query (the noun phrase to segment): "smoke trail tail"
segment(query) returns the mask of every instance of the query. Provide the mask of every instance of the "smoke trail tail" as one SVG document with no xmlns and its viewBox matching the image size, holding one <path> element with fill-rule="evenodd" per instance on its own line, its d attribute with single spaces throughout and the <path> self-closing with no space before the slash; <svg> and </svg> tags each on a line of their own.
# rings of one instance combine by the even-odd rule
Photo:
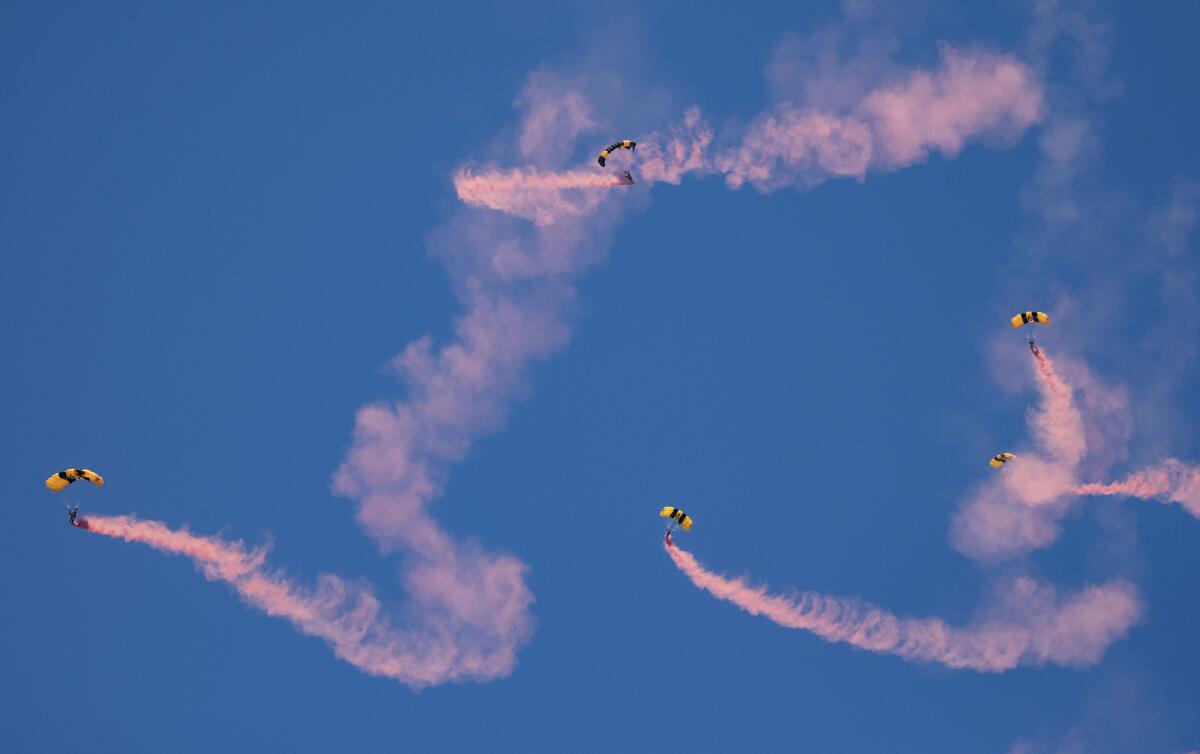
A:
<svg viewBox="0 0 1200 754">
<path fill-rule="evenodd" d="M 1143 499 L 1160 499 L 1179 504 L 1195 517 L 1200 518 L 1200 469 L 1171 457 L 1158 465 L 1137 472 L 1124 479 L 1107 484 L 1097 483 L 1075 486 L 1072 491 L 1080 495 L 1122 495 Z"/>
<path fill-rule="evenodd" d="M 76 521 L 77 528 L 116 539 L 144 544 L 160 551 L 190 558 L 207 579 L 227 582 L 246 603 L 274 617 L 284 618 L 303 633 L 323 639 L 339 658 L 370 674 L 392 678 L 415 688 L 453 680 L 485 680 L 509 675 L 515 665 L 516 651 L 528 636 L 529 625 L 500 628 L 486 621 L 468 622 L 441 615 L 435 627 L 418 625 L 406 630 L 398 629 L 370 589 L 325 573 L 318 577 L 316 589 L 302 588 L 279 572 L 266 568 L 267 546 L 248 548 L 241 542 L 196 534 L 132 516 L 94 516 Z"/>
<path fill-rule="evenodd" d="M 754 615 L 761 615 L 784 627 L 809 631 L 827 641 L 845 643 L 869 651 L 894 655 L 910 661 L 937 662 L 951 668 L 1001 673 L 1021 665 L 1053 664 L 1080 667 L 1097 663 L 1110 644 L 1123 637 L 1142 614 L 1136 588 L 1121 579 L 1090 587 L 1077 594 L 1060 599 L 1053 587 L 1025 578 L 1014 581 L 987 618 L 965 628 L 954 628 L 937 618 L 900 618 L 885 609 L 857 599 L 803 591 L 787 597 L 770 594 L 764 587 L 750 587 L 743 578 L 731 579 L 707 570 L 695 557 L 665 538 L 663 547 L 676 566 L 699 588 Z"/>
</svg>

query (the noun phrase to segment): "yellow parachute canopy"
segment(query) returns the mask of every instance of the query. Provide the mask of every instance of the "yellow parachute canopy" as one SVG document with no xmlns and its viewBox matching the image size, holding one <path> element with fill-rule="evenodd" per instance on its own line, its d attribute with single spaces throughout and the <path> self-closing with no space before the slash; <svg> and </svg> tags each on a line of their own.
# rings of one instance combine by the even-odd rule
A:
<svg viewBox="0 0 1200 754">
<path fill-rule="evenodd" d="M 1030 323 L 1049 324 L 1050 320 L 1049 315 L 1043 312 L 1033 311 L 1026 311 L 1013 316 L 1010 321 L 1013 328 L 1018 329 L 1024 325 Z"/>
<path fill-rule="evenodd" d="M 606 166 L 606 161 L 610 153 L 618 149 L 628 149 L 635 152 L 637 142 L 630 140 L 623 140 L 614 143 L 601 152 L 598 158 L 598 162 L 601 167 Z"/>
<path fill-rule="evenodd" d="M 45 483 L 46 487 L 55 492 L 59 492 L 75 482 L 81 480 L 86 480 L 99 487 L 104 486 L 104 480 L 101 476 L 90 470 L 81 468 L 69 468 L 55 474 L 46 479 Z"/>
<path fill-rule="evenodd" d="M 1016 456 L 1009 452 L 1003 452 L 993 457 L 990 461 L 990 465 L 994 468 L 999 469 L 1006 463 L 1016 458 Z"/>
<path fill-rule="evenodd" d="M 669 506 L 664 506 L 660 511 L 660 516 L 673 519 L 678 522 L 680 526 L 685 532 L 690 530 L 693 524 L 693 520 L 681 510 L 677 508 Z"/>
</svg>

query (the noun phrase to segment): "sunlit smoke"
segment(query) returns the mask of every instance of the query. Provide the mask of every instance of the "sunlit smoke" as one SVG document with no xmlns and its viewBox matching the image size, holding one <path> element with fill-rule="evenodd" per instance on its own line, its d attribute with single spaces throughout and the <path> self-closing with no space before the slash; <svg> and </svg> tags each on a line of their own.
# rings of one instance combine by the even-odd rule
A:
<svg viewBox="0 0 1200 754">
<path fill-rule="evenodd" d="M 1042 400 L 1041 404 L 1032 414 L 1028 422 L 1035 441 L 1050 458 L 1065 467 L 1072 469 L 1076 468 L 1087 452 L 1087 442 L 1082 415 L 1074 402 L 1074 389 L 1060 377 L 1049 358 L 1040 350 L 1033 353 L 1038 377 L 1037 384 Z"/>
<path fill-rule="evenodd" d="M 1061 598 L 1053 587 L 1027 578 L 1018 578 L 986 613 L 968 627 L 956 628 L 937 618 L 901 618 L 888 611 L 855 598 L 839 597 L 803 591 L 786 597 L 769 593 L 765 587 L 750 586 L 743 577 L 731 579 L 707 570 L 690 554 L 666 539 L 663 546 L 677 567 L 698 587 L 754 615 L 760 615 L 784 627 L 806 630 L 830 642 L 842 642 L 869 651 L 894 655 L 910 661 L 936 662 L 951 668 L 1000 673 L 1023 665 L 1059 665 L 1082 668 L 1097 663 L 1111 644 L 1124 637 L 1141 616 L 1142 608 L 1135 587 L 1121 579 L 1091 586 L 1074 595 Z"/>
<path fill-rule="evenodd" d="M 1019 449 L 1015 460 L 981 484 L 955 514 L 951 526 L 951 541 L 960 552 L 982 560 L 993 560 L 1015 553 L 1048 546 L 1059 536 L 1058 521 L 1070 503 L 1067 497 L 1076 481 L 1078 467 L 1088 452 L 1088 438 L 1084 419 L 1076 403 L 1075 388 L 1058 373 L 1052 360 L 1041 351 L 1033 355 L 1033 372 L 1040 402 L 1027 414 L 1026 423 L 1035 447 Z"/>
<path fill-rule="evenodd" d="M 476 172 L 463 168 L 456 173 L 454 181 L 459 199 L 466 204 L 483 207 L 530 220 L 539 225 L 546 225 L 566 216 L 582 216 L 593 212 L 609 190 L 623 185 L 615 175 L 582 169 L 560 172 L 543 172 L 533 168 L 502 171 L 491 168 Z"/>
<path fill-rule="evenodd" d="M 75 523 L 78 528 L 130 542 L 139 542 L 162 552 L 181 555 L 191 559 L 207 579 L 227 582 L 246 603 L 274 617 L 284 618 L 304 634 L 319 637 L 329 644 L 336 656 L 367 673 L 397 680 L 415 688 L 456 680 L 486 680 L 508 675 L 515 665 L 519 644 L 511 635 L 494 634 L 490 617 L 481 615 L 474 621 L 440 619 L 404 629 L 396 627 L 368 586 L 348 583 L 333 575 L 321 574 L 314 589 L 299 587 L 280 572 L 270 570 L 265 563 L 268 547 L 248 548 L 240 541 L 229 541 L 170 528 L 157 521 L 140 520 L 132 516 L 90 516 Z"/>
<path fill-rule="evenodd" d="M 891 171 L 922 162 L 934 152 L 953 158 L 973 139 L 1014 140 L 1041 117 L 1044 88 L 1027 66 L 1010 56 L 943 46 L 936 69 L 912 72 L 897 84 L 873 89 L 845 113 L 823 110 L 804 103 L 783 102 L 756 117 L 740 134 L 726 134 L 727 146 L 713 147 L 719 140 L 696 107 L 688 110 L 681 122 L 662 132 L 638 136 L 638 158 L 632 162 L 640 183 L 679 183 L 686 174 L 721 174 L 734 190 L 749 182 L 763 192 L 794 185 L 810 187 L 835 177 L 863 178 L 870 170 Z M 489 208 L 544 224 L 593 211 L 614 184 L 592 169 L 593 183 L 584 179 L 589 171 L 572 170 L 557 174 L 518 169 L 489 168 L 478 171 L 459 171 L 455 183 L 459 198 L 469 205 Z"/>
<path fill-rule="evenodd" d="M 1106 484 L 1093 483 L 1073 487 L 1072 492 L 1079 495 L 1118 495 L 1144 499 L 1158 499 L 1179 504 L 1195 517 L 1200 518 L 1200 468 L 1175 459 L 1167 459 L 1158 465 L 1134 473 L 1122 480 Z"/>
<path fill-rule="evenodd" d="M 524 112 L 521 146 L 525 167 L 508 170 L 485 165 L 459 169 L 453 182 L 460 201 L 469 206 L 497 212 L 470 211 L 460 214 L 432 235 L 433 252 L 444 262 L 465 313 L 456 320 L 453 340 L 438 348 L 427 336 L 412 342 L 393 363 L 409 389 L 404 401 L 372 404 L 359 410 L 353 446 L 334 478 L 334 491 L 359 501 L 358 519 L 385 550 L 402 549 L 415 557 L 407 579 L 423 588 L 426 603 L 440 598 L 451 617 L 473 610 L 497 617 L 496 634 L 527 637 L 530 620 L 523 611 L 529 599 L 515 561 L 455 542 L 430 516 L 426 507 L 443 492 L 449 465 L 462 459 L 476 438 L 499 427 L 526 380 L 529 365 L 554 353 L 568 341 L 575 281 L 603 258 L 621 209 L 615 199 L 625 191 L 616 174 L 632 155 L 614 155 L 611 169 L 560 169 L 570 141 L 594 125 L 586 104 L 564 80 L 548 74 L 533 74 L 519 100 Z M 916 74 L 904 85 L 879 90 L 863 104 L 886 138 L 901 140 L 880 149 L 888 156 L 876 164 L 883 170 L 921 159 L 929 148 L 951 155 L 968 139 L 1004 131 L 1014 137 L 1035 121 L 1041 86 L 1030 77 L 1023 78 L 1024 95 L 994 83 L 1012 78 L 1004 71 L 1023 70 L 1012 58 L 946 50 L 936 71 Z M 715 134 L 697 109 L 691 108 L 679 123 L 639 143 L 634 169 L 640 184 L 679 183 L 687 174 L 750 169 L 748 153 L 722 161 L 713 150 Z M 896 125 L 913 101 L 938 109 L 938 117 L 923 117 L 915 133 Z M 836 146 L 825 146 L 828 159 L 836 159 Z M 979 85 L 974 97 L 968 96 L 971 81 Z M 603 205 L 604 223 L 594 222 Z"/>
<path fill-rule="evenodd" d="M 465 458 L 476 439 L 502 426 L 511 404 L 525 390 L 531 365 L 550 356 L 569 342 L 576 280 L 604 258 L 622 209 L 614 199 L 626 190 L 615 171 L 563 167 L 579 136 L 597 128 L 583 89 L 550 73 L 533 73 L 517 101 L 524 115 L 517 131 L 522 168 L 502 169 L 484 164 L 460 168 L 453 177 L 457 196 L 467 206 L 431 234 L 430 250 L 445 266 L 462 311 L 445 343 L 424 335 L 410 342 L 391 364 L 406 388 L 403 398 L 367 404 L 356 415 L 352 445 L 334 476 L 333 491 L 356 502 L 358 521 L 383 552 L 403 554 L 402 582 L 411 597 L 404 607 L 405 630 L 397 630 L 371 591 L 327 575 L 311 593 L 264 569 L 259 551 L 129 518 L 91 519 L 86 528 L 192 557 L 207 576 L 228 581 L 249 603 L 290 620 L 304 632 L 324 638 L 341 657 L 366 670 L 416 686 L 456 679 L 489 679 L 508 674 L 532 632 L 531 593 L 525 582 L 528 568 L 517 559 L 446 531 L 432 516 L 428 507 L 443 494 L 451 466 Z M 731 187 L 748 182 L 765 191 L 787 184 L 811 185 L 827 177 L 894 169 L 923 160 L 934 151 L 952 157 L 969 140 L 1016 138 L 1037 119 L 1042 86 L 1012 57 L 944 49 L 937 67 L 870 93 L 850 113 L 797 112 L 769 134 L 760 118 L 717 148 L 718 138 L 697 108 L 686 111 L 681 122 L 640 141 L 634 168 L 639 183 L 678 183 L 690 174 L 723 173 Z M 855 137 L 864 122 L 871 145 L 865 163 Z M 628 156 L 621 154 L 611 166 L 619 172 Z"/>
</svg>

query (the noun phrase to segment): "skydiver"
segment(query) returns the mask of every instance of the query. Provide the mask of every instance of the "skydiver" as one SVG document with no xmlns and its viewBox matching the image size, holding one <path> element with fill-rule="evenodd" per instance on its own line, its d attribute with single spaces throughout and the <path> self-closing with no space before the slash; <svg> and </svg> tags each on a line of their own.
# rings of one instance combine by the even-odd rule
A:
<svg viewBox="0 0 1200 754">
<path fill-rule="evenodd" d="M 1027 339 L 1028 344 L 1032 353 L 1036 356 L 1041 354 L 1035 342 L 1034 336 L 1030 335 Z"/>
<path fill-rule="evenodd" d="M 69 509 L 69 518 L 71 525 L 76 525 L 76 521 L 78 513 L 78 505 L 72 505 Z"/>
<path fill-rule="evenodd" d="M 628 185 L 633 185 L 635 182 L 629 170 L 625 170 L 624 173 L 624 178 L 628 183 Z"/>
</svg>

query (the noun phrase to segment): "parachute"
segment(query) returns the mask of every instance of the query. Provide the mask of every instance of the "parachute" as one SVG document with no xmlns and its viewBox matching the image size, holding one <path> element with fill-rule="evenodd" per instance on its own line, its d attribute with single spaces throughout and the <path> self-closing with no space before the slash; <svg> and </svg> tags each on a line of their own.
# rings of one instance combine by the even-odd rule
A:
<svg viewBox="0 0 1200 754">
<path fill-rule="evenodd" d="M 1043 312 L 1033 311 L 1026 311 L 1013 316 L 1010 321 L 1013 328 L 1018 329 L 1026 324 L 1037 323 L 1045 325 L 1049 324 L 1050 320 L 1049 315 Z"/>
<path fill-rule="evenodd" d="M 1044 325 L 1048 325 L 1050 321 L 1049 315 L 1043 312 L 1033 311 L 1026 311 L 1013 316 L 1010 321 L 1013 328 L 1018 329 L 1027 324 L 1031 324 L 1035 323 Z M 1030 348 L 1034 355 L 1040 357 L 1040 351 L 1036 345 L 1034 334 L 1027 334 L 1027 341 Z"/>
<path fill-rule="evenodd" d="M 86 480 L 99 487 L 104 486 L 104 479 L 92 470 L 81 468 L 68 468 L 53 475 L 45 480 L 45 486 L 56 493 L 61 491 L 77 481 Z"/>
<path fill-rule="evenodd" d="M 660 511 L 660 517 L 671 518 L 672 522 L 668 529 L 668 535 L 672 529 L 677 525 L 685 531 L 690 531 L 693 524 L 693 520 L 681 510 L 675 507 L 669 506 L 664 506 Z"/>
<path fill-rule="evenodd" d="M 628 149 L 635 152 L 637 145 L 635 141 L 629 140 L 623 140 L 614 143 L 602 151 L 598 158 L 598 162 L 601 167 L 605 166 L 610 153 L 618 149 Z"/>
<path fill-rule="evenodd" d="M 1015 455 L 1009 452 L 1004 452 L 994 456 L 989 462 L 992 467 L 998 469 L 1011 460 L 1015 459 Z"/>
</svg>

